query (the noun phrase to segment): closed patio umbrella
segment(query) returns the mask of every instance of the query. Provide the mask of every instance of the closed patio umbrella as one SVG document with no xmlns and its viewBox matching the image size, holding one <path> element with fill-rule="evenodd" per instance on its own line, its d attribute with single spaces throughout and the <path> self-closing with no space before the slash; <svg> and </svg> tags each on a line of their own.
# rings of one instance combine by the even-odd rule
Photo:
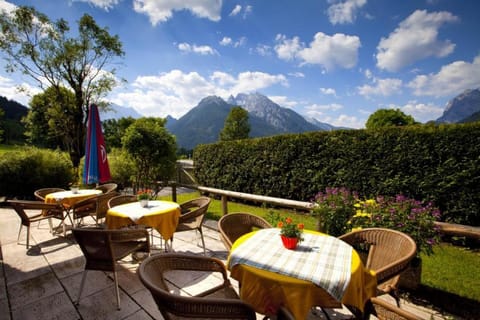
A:
<svg viewBox="0 0 480 320">
<path fill-rule="evenodd" d="M 111 180 L 110 170 L 109 168 L 105 143 L 100 121 L 98 107 L 94 104 L 91 103 L 88 116 L 86 141 L 85 150 L 85 158 L 83 174 L 83 178 L 82 180 L 84 184 L 103 183 Z"/>
</svg>

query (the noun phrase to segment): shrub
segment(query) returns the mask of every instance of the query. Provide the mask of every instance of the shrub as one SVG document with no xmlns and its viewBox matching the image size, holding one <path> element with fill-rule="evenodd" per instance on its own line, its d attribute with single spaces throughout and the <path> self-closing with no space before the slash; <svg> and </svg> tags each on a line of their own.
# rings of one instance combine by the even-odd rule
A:
<svg viewBox="0 0 480 320">
<path fill-rule="evenodd" d="M 318 192 L 314 199 L 314 209 L 312 210 L 312 214 L 317 217 L 318 221 L 317 229 L 323 232 L 337 237 L 349 231 L 348 222 L 355 212 L 354 206 L 358 198 L 357 194 L 352 192 L 346 188 L 342 187 L 340 188 L 326 188 L 324 192 Z"/>
<path fill-rule="evenodd" d="M 53 187 L 68 188 L 69 184 L 73 181 L 73 167 L 71 162 L 66 154 L 59 151 L 54 151 L 45 149 L 29 148 L 13 152 L 4 153 L 0 159 L 0 194 L 9 197 L 14 197 L 26 199 L 33 199 L 33 192 L 38 189 L 46 187 Z"/>
<path fill-rule="evenodd" d="M 119 186 L 120 190 L 128 187 L 132 187 L 134 179 L 136 172 L 136 168 L 132 158 L 124 151 L 118 148 L 113 148 L 108 156 L 110 169 L 112 180 L 116 182 Z"/>
<path fill-rule="evenodd" d="M 422 252 L 428 255 L 433 253 L 432 247 L 439 242 L 439 229 L 435 226 L 434 222 L 440 219 L 440 211 L 430 202 L 424 203 L 406 197 L 402 195 L 398 195 L 395 197 L 377 197 L 376 200 L 372 199 L 361 201 L 356 204 L 357 211 L 348 223 L 352 230 L 373 227 L 378 227 L 394 229 L 410 235 L 417 245 L 417 255 Z"/>
<path fill-rule="evenodd" d="M 308 201 L 320 190 L 334 186 L 343 186 L 357 191 L 362 198 L 381 194 L 391 196 L 402 194 L 415 199 L 433 201 L 440 209 L 444 221 L 476 226 L 480 225 L 480 186 L 478 182 L 480 175 L 480 122 L 468 124 L 430 125 L 385 128 L 377 130 L 339 130 L 328 132 L 322 131 L 233 141 L 199 145 L 194 149 L 195 176 L 200 185 L 235 191 L 304 201 Z"/>
</svg>

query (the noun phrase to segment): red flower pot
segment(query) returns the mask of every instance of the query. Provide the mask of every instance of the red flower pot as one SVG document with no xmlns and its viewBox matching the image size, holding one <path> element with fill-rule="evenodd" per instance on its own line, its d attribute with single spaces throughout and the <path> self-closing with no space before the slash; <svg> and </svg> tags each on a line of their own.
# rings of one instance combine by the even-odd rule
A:
<svg viewBox="0 0 480 320">
<path fill-rule="evenodd" d="M 281 237 L 282 241 L 283 244 L 286 249 L 293 250 L 297 247 L 298 242 L 298 238 L 294 237 L 293 238 L 287 237 L 282 235 Z"/>
</svg>

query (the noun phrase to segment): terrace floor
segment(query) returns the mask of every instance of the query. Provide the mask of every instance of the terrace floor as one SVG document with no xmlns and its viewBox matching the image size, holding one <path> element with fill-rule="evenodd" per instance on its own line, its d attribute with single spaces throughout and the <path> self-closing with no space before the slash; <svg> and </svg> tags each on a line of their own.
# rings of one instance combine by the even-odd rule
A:
<svg viewBox="0 0 480 320">
<path fill-rule="evenodd" d="M 11 208 L 0 208 L 0 320 L 39 319 L 163 319 L 149 292 L 141 283 L 136 274 L 137 265 L 129 258 L 122 262 L 122 269 L 119 275 L 121 310 L 116 309 L 113 278 L 109 272 L 89 271 L 80 305 L 75 304 L 78 294 L 85 259 L 69 232 L 66 237 L 50 235 L 47 220 L 31 226 L 31 248 L 25 250 L 26 228 L 22 228 L 19 245 L 17 242 L 17 237 L 20 220 Z M 207 254 L 225 261 L 228 253 L 220 240 L 215 221 L 207 221 L 204 229 Z M 195 232 L 183 232 L 175 235 L 173 250 L 177 252 L 200 254 L 204 253 Z M 462 319 L 403 301 L 401 306 L 424 319 Z M 184 283 L 188 281 L 187 294 L 193 292 L 205 283 L 213 280 L 209 278 L 178 279 Z M 349 318 L 345 312 L 339 311 L 338 319 Z M 321 316 L 312 314 L 308 319 L 321 319 Z M 160 254 L 162 250 L 153 250 L 153 254 Z M 155 245 L 160 246 L 159 239 L 156 239 Z M 262 319 L 263 315 L 258 315 L 257 319 Z M 236 281 L 232 279 L 232 284 L 237 285 Z"/>
</svg>

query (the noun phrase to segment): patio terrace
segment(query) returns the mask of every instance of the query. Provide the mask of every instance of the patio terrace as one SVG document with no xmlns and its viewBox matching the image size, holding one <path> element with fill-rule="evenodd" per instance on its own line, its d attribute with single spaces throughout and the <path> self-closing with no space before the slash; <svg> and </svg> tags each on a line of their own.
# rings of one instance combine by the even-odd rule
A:
<svg viewBox="0 0 480 320">
<path fill-rule="evenodd" d="M 22 229 L 20 240 L 21 245 L 17 245 L 17 237 L 20 221 L 13 209 L 0 207 L 0 320 L 51 319 L 163 319 L 147 289 L 140 282 L 136 274 L 137 265 L 129 258 L 122 261 L 122 269 L 119 273 L 119 283 L 121 294 L 121 310 L 117 310 L 113 285 L 113 278 L 109 272 L 89 271 L 79 307 L 75 305 L 78 294 L 84 263 L 84 259 L 79 247 L 75 243 L 70 232 L 66 237 L 50 235 L 47 220 L 31 227 L 31 248 L 27 251 L 25 245 L 26 228 Z M 207 221 L 204 228 L 207 255 L 226 261 L 228 253 L 220 240 L 215 221 Z M 192 232 L 183 232 L 175 235 L 173 251 L 203 255 L 199 238 Z M 171 279 L 174 283 L 186 288 L 185 294 L 192 294 L 205 284 L 216 279 L 197 274 L 193 274 L 190 278 Z M 402 307 L 424 319 L 461 319 L 403 301 Z M 348 318 L 348 312 L 340 310 L 334 318 L 339 319 Z M 322 319 L 321 315 L 312 315 L 308 319 Z M 161 254 L 162 250 L 153 250 L 152 254 Z M 155 239 L 155 245 L 160 245 L 159 239 Z M 262 319 L 263 315 L 258 315 L 257 319 Z M 236 281 L 232 279 L 232 284 L 237 285 Z"/>
</svg>

